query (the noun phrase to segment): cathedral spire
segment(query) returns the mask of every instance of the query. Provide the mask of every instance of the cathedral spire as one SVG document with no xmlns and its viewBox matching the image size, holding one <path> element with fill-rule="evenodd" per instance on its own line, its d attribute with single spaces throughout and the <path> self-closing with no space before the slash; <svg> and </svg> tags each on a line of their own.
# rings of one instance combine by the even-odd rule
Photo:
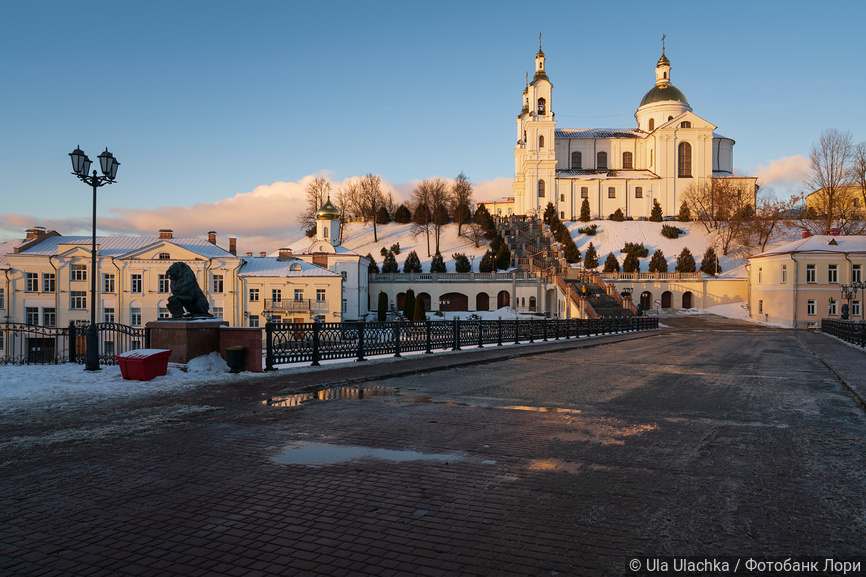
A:
<svg viewBox="0 0 866 577">
<path fill-rule="evenodd" d="M 662 86 L 670 83 L 670 72 L 671 66 L 669 61 L 665 54 L 665 42 L 666 34 L 662 34 L 662 54 L 655 69 L 657 78 L 656 81 L 657 86 Z"/>
</svg>

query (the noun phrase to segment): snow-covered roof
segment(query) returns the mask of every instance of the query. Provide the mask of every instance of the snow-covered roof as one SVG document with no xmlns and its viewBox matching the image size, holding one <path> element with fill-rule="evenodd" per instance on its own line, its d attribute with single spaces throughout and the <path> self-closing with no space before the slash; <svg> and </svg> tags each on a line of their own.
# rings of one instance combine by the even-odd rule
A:
<svg viewBox="0 0 866 577">
<path fill-rule="evenodd" d="M 555 138 L 574 139 L 589 139 L 612 138 L 646 138 L 647 133 L 637 129 L 590 128 L 575 129 L 565 128 L 555 129 Z"/>
<path fill-rule="evenodd" d="M 179 238 L 163 239 L 156 237 L 97 236 L 98 255 L 118 257 L 162 242 L 183 248 L 206 258 L 212 258 L 234 256 L 226 250 L 204 239 L 196 238 Z M 80 245 L 88 249 L 91 245 L 92 239 L 88 236 L 53 236 L 46 238 L 33 246 L 21 251 L 21 254 L 44 255 L 54 255 L 60 252 L 59 245 Z"/>
<path fill-rule="evenodd" d="M 0 243 L 0 269 L 10 268 L 6 255 L 14 252 L 14 249 L 28 241 L 19 239 L 14 239 Z"/>
<path fill-rule="evenodd" d="M 771 250 L 749 257 L 751 259 L 775 255 L 798 253 L 826 254 L 841 253 L 866 253 L 866 235 L 837 236 L 827 235 L 817 235 L 791 242 Z"/>
<path fill-rule="evenodd" d="M 243 264 L 239 270 L 238 276 L 245 277 L 308 277 L 312 276 L 323 277 L 340 277 L 340 274 L 296 258 L 292 258 L 281 260 L 276 257 L 246 257 Z"/>
<path fill-rule="evenodd" d="M 352 250 L 347 248 L 342 245 L 338 245 L 334 247 L 335 253 L 329 253 L 327 254 L 348 255 L 352 255 L 361 256 L 360 254 Z M 307 250 L 298 254 L 309 255 L 316 253 L 309 252 L 309 248 Z"/>
<path fill-rule="evenodd" d="M 627 170 L 617 169 L 613 171 L 606 169 L 586 169 L 578 170 L 561 170 L 556 172 L 557 178 L 569 178 L 583 180 L 610 179 L 658 179 L 659 177 L 651 171 L 647 170 Z"/>
</svg>

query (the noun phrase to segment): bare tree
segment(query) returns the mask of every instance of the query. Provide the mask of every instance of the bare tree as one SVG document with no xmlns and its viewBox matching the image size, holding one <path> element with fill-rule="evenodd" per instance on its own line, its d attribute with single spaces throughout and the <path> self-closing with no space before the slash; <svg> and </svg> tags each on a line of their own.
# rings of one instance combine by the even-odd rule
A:
<svg viewBox="0 0 866 577">
<path fill-rule="evenodd" d="M 835 129 L 826 129 L 821 134 L 818 142 L 814 143 L 810 151 L 809 168 L 805 184 L 814 191 L 808 198 L 809 216 L 817 216 L 812 227 L 808 222 L 802 223 L 813 232 L 825 234 L 832 228 L 837 227 L 847 234 L 856 234 L 863 230 L 863 222 L 859 218 L 856 195 L 851 194 L 851 182 L 854 177 L 855 149 L 850 132 L 841 132 Z"/>
<path fill-rule="evenodd" d="M 768 242 L 772 239 L 780 226 L 795 208 L 797 198 L 792 198 L 787 200 L 761 199 L 757 202 L 754 219 L 744 221 L 738 241 L 743 247 L 764 251 Z"/>
<path fill-rule="evenodd" d="M 450 192 L 447 182 L 438 178 L 430 180 L 430 204 L 428 204 L 431 212 L 432 222 L 434 233 L 436 253 L 440 252 L 440 241 L 442 228 L 451 222 L 448 209 Z"/>
<path fill-rule="evenodd" d="M 432 220 L 432 212 L 430 208 L 432 204 L 433 190 L 433 180 L 428 179 L 417 184 L 411 193 L 410 198 L 413 225 L 412 230 L 414 235 L 417 236 L 423 233 L 426 237 L 427 251 L 427 256 L 431 256 L 430 245 L 430 231 Z"/>
<path fill-rule="evenodd" d="M 312 229 L 316 224 L 316 213 L 324 204 L 330 193 L 330 183 L 326 178 L 320 177 L 316 177 L 305 187 L 305 209 L 298 217 L 297 222 L 306 230 Z"/>
<path fill-rule="evenodd" d="M 866 211 L 866 142 L 861 142 L 854 148 L 852 167 L 852 176 L 855 186 L 859 186 L 860 198 L 862 210 Z"/>
<path fill-rule="evenodd" d="M 359 186 L 358 212 L 365 222 L 369 221 L 373 223 L 374 242 L 378 242 L 376 217 L 379 207 L 385 204 L 386 200 L 381 189 L 381 176 L 369 173 L 360 179 Z"/>
<path fill-rule="evenodd" d="M 702 223 L 708 232 L 716 232 L 724 255 L 727 255 L 737 239 L 742 237 L 743 229 L 755 216 L 755 188 L 753 179 L 738 177 L 697 179 L 683 193 L 684 200 L 698 221 Z"/>
<path fill-rule="evenodd" d="M 456 178 L 451 188 L 449 201 L 451 210 L 454 220 L 458 227 L 458 237 L 463 234 L 463 225 L 467 223 L 471 220 L 471 208 L 473 193 L 472 185 L 467 176 L 462 171 Z"/>
</svg>

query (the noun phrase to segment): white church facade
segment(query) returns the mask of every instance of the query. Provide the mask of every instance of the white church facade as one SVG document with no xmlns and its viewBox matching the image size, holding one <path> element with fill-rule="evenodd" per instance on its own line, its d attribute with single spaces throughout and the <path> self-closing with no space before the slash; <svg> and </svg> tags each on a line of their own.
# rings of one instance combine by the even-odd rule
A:
<svg viewBox="0 0 866 577">
<path fill-rule="evenodd" d="M 553 203 L 561 220 L 574 220 L 579 217 L 583 200 L 588 199 L 592 218 L 607 218 L 620 208 L 627 218 L 649 217 L 655 201 L 660 203 L 664 216 L 677 215 L 688 186 L 703 179 L 736 178 L 754 195 L 756 178 L 735 176 L 733 170 L 733 140 L 716 133 L 716 126 L 694 113 L 684 94 L 671 83 L 671 65 L 663 50 L 655 69 L 656 83 L 643 97 L 635 114 L 637 127 L 618 129 L 592 128 L 559 128 L 555 119 L 552 83 L 547 75 L 545 54 L 540 48 L 535 58 L 535 75 L 523 91 L 523 106 L 517 118 L 517 142 L 514 152 L 515 166 L 513 214 L 541 215 L 548 203 Z"/>
</svg>

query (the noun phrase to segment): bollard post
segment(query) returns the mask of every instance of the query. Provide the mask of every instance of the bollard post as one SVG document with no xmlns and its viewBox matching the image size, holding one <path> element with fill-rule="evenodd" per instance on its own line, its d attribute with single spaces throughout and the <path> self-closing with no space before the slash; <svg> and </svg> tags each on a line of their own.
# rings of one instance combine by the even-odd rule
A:
<svg viewBox="0 0 866 577">
<path fill-rule="evenodd" d="M 426 347 L 425 354 L 432 354 L 432 328 L 430 320 L 425 320 L 426 342 Z"/>
<path fill-rule="evenodd" d="M 454 321 L 453 327 L 454 335 L 454 345 L 453 350 L 458 351 L 456 350 L 461 350 L 460 346 L 461 342 L 460 335 L 460 321 L 459 317 L 455 316 Z"/>
<path fill-rule="evenodd" d="M 400 348 L 401 319 L 396 320 L 394 324 L 395 338 L 395 353 L 394 357 L 401 357 Z"/>
<path fill-rule="evenodd" d="M 534 343 L 535 330 L 534 328 L 535 324 L 534 323 L 534 319 L 530 319 L 530 336 L 529 343 Z"/>
<path fill-rule="evenodd" d="M 514 344 L 519 344 L 519 332 L 518 319 L 515 318 L 514 323 Z"/>
<path fill-rule="evenodd" d="M 313 322 L 313 346 L 312 361 L 311 366 L 320 366 L 319 360 L 320 360 L 319 340 L 319 336 L 320 322 Z"/>
<path fill-rule="evenodd" d="M 500 315 L 497 322 L 498 324 L 498 331 L 497 346 L 503 346 L 502 339 L 502 319 Z"/>
<path fill-rule="evenodd" d="M 356 361 L 361 362 L 366 361 L 365 354 L 365 341 L 364 337 L 365 327 L 365 321 L 362 317 L 358 323 L 358 355 Z"/>
<path fill-rule="evenodd" d="M 270 322 L 266 322 L 265 328 L 266 340 L 266 362 L 265 371 L 272 371 L 277 369 L 274 366 L 275 358 L 274 360 L 273 341 L 273 324 Z"/>
</svg>

